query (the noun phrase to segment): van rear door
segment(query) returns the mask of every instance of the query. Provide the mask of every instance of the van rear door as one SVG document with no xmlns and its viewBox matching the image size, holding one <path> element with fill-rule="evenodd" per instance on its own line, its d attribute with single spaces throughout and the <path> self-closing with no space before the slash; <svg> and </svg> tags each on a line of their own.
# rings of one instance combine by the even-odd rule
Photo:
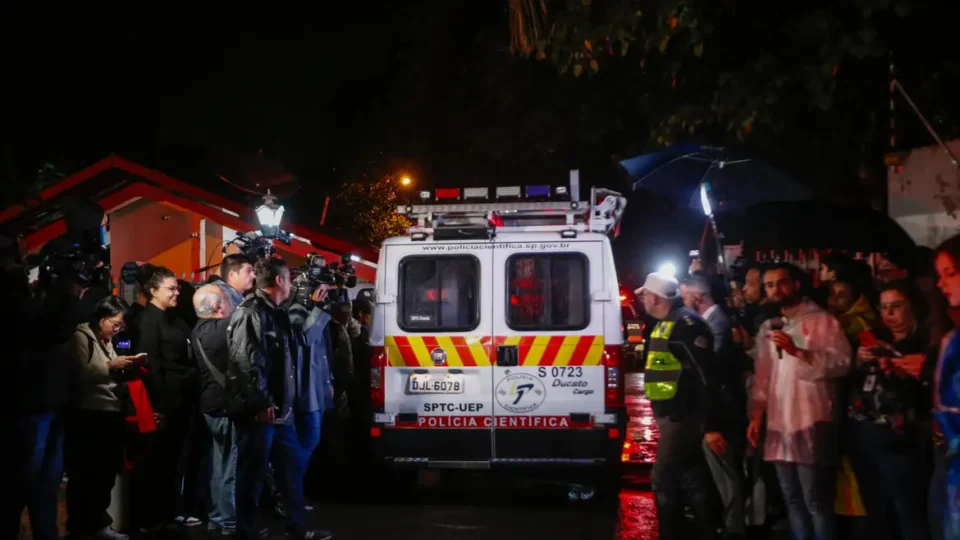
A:
<svg viewBox="0 0 960 540">
<path fill-rule="evenodd" d="M 385 370 L 385 413 L 395 415 L 395 428 L 383 430 L 381 437 L 387 459 L 467 466 L 487 467 L 492 453 L 492 402 L 490 353 L 492 349 L 491 282 L 492 251 L 488 243 L 457 244 L 415 243 L 387 246 L 385 273 L 389 271 L 388 288 L 395 287 L 396 302 L 385 307 L 385 346 L 388 366 Z"/>
<path fill-rule="evenodd" d="M 494 283 L 498 285 L 493 304 L 493 320 L 496 349 L 492 380 L 494 414 L 494 461 L 507 463 L 538 462 L 594 462 L 606 459 L 607 445 L 603 429 L 592 429 L 594 420 L 605 413 L 604 393 L 605 373 L 602 360 L 604 353 L 604 302 L 592 302 L 592 292 L 605 290 L 605 273 L 614 269 L 605 268 L 604 243 L 600 240 L 565 240 L 561 242 L 505 243 L 494 249 Z"/>
</svg>

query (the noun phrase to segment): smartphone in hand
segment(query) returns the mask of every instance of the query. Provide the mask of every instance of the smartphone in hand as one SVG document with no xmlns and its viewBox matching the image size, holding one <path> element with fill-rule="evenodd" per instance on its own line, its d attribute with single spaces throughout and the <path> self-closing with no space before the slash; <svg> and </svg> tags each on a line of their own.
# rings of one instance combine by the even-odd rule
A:
<svg viewBox="0 0 960 540">
<path fill-rule="evenodd" d="M 899 358 L 903 355 L 894 349 L 882 346 L 875 346 L 870 348 L 870 352 L 875 356 L 883 358 Z"/>
</svg>

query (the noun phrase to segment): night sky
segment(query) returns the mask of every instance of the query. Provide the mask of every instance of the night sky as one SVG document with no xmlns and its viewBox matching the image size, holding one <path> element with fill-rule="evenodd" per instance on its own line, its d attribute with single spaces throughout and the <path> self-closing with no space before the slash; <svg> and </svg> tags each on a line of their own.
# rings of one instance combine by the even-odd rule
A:
<svg viewBox="0 0 960 540">
<path fill-rule="evenodd" d="M 50 162 L 62 173 L 71 174 L 112 152 L 229 196 L 243 196 L 216 178 L 219 172 L 243 184 L 252 159 L 262 150 L 275 171 L 295 174 L 300 186 L 293 210 L 303 223 L 314 223 L 324 197 L 346 178 L 402 170 L 412 172 L 421 186 L 502 185 L 513 183 L 566 183 L 566 170 L 576 166 L 586 171 L 585 183 L 611 184 L 621 179 L 611 157 L 634 148 L 620 140 L 595 140 L 576 112 L 587 103 L 588 82 L 563 80 L 554 67 L 511 57 L 506 0 L 355 1 L 324 3 L 311 10 L 261 6 L 202 11 L 196 7 L 97 11 L 19 13 L 4 19 L 5 71 L 13 91 L 4 125 L 3 182 L 5 201 L 20 199 L 42 163 Z M 834 168 L 823 153 L 792 152 L 787 138 L 777 164 L 803 176 L 817 164 L 853 179 L 859 155 Z M 875 93 L 863 100 L 877 109 L 870 128 L 884 138 L 886 95 L 881 69 Z M 913 61 L 914 81 L 929 80 L 938 67 L 935 54 L 925 66 Z M 830 186 L 832 178 L 810 173 L 805 180 Z M 622 101 L 628 101 L 612 83 L 602 90 Z M 542 108 L 546 96 L 562 96 L 559 106 Z M 647 126 L 626 124 L 621 132 L 646 133 Z M 939 35 L 938 31 L 911 27 L 916 36 Z M 833 148 L 835 154 L 857 154 L 857 149 Z M 900 122 L 916 131 L 918 123 L 908 117 Z M 930 114 L 936 121 L 942 113 L 940 103 Z M 876 166 L 881 156 L 875 152 L 869 157 Z M 624 122 L 609 111 L 609 122 Z M 930 144 L 921 131 L 918 144 Z M 811 138 L 800 131 L 794 141 Z M 904 33 L 905 43 L 917 41 Z M 838 109 L 836 119 L 849 114 Z"/>
<path fill-rule="evenodd" d="M 349 10 L 338 3 L 310 12 L 233 8 L 227 11 L 187 12 L 167 8 L 150 11 L 118 11 L 75 19 L 42 20 L 31 40 L 33 46 L 16 69 L 18 128 L 13 150 L 16 168 L 43 158 L 68 172 L 112 151 L 135 159 L 188 170 L 206 159 L 209 151 L 217 146 L 246 153 L 262 149 L 294 170 L 316 173 L 336 163 L 365 126 L 376 103 L 388 98 L 392 67 L 405 29 L 390 22 L 410 16 L 391 12 L 390 3 L 350 2 Z"/>
<path fill-rule="evenodd" d="M 335 4 L 312 11 L 232 8 L 225 12 L 126 11 L 38 20 L 25 55 L 12 58 L 16 101 L 15 135 L 7 147 L 8 172 L 21 178 L 43 160 L 54 164 L 60 171 L 70 173 L 113 151 L 176 175 L 195 176 L 222 154 L 254 154 L 261 149 L 312 186 L 337 182 L 337 168 L 383 154 L 385 160 L 398 159 L 430 177 L 447 177 L 471 151 L 450 143 L 456 119 L 442 117 L 438 110 L 467 102 L 474 82 L 464 80 L 463 66 L 475 55 L 502 54 L 507 59 L 508 32 L 504 2 L 381 2 L 361 1 Z M 482 32 L 494 32 L 500 37 L 473 45 Z M 488 167 L 476 176 L 492 175 L 495 167 Z"/>
</svg>

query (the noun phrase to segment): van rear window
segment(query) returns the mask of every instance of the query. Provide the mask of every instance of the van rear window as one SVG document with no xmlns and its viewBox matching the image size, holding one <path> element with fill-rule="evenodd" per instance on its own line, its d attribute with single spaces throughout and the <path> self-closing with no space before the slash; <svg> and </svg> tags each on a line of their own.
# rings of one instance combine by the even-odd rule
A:
<svg viewBox="0 0 960 540">
<path fill-rule="evenodd" d="M 479 324 L 480 312 L 479 289 L 480 265 L 476 257 L 463 255 L 448 256 L 408 256 L 400 262 L 400 305 L 398 325 L 406 332 L 449 332 L 474 330 Z"/>
<path fill-rule="evenodd" d="M 507 322 L 510 328 L 517 330 L 577 330 L 585 328 L 590 323 L 590 311 L 587 257 L 580 253 L 564 253 L 560 254 L 520 254 L 511 256 L 507 261 L 508 289 Z"/>
</svg>

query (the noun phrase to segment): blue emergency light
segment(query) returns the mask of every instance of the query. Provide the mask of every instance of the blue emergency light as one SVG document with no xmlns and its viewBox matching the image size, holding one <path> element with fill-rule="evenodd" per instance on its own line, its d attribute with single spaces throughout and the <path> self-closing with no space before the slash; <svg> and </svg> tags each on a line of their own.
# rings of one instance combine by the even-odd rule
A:
<svg viewBox="0 0 960 540">
<path fill-rule="evenodd" d="M 551 186 L 547 185 L 533 185 L 531 186 L 525 186 L 525 193 L 527 198 L 542 197 L 549 197 L 551 193 Z"/>
</svg>

